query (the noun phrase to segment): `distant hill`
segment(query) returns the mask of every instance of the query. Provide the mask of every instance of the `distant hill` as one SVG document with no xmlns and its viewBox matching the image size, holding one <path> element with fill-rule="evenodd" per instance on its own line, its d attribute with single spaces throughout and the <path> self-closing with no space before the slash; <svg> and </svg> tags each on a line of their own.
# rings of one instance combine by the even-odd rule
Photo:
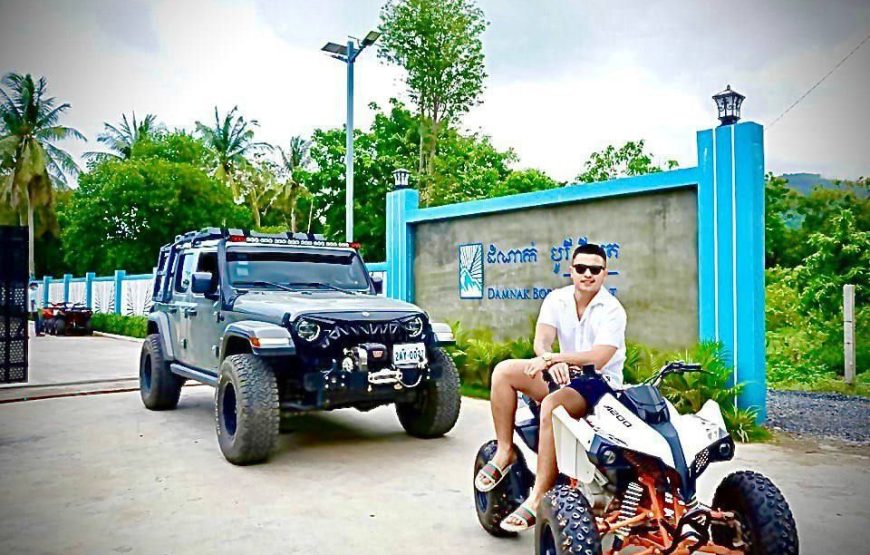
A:
<svg viewBox="0 0 870 555">
<path fill-rule="evenodd" d="M 822 177 L 820 174 L 804 173 L 794 173 L 792 174 L 783 174 L 780 176 L 788 180 L 788 186 L 800 193 L 805 195 L 811 192 L 812 188 L 818 185 L 830 189 L 854 189 L 860 198 L 867 195 L 867 190 L 856 189 L 847 185 L 840 185 L 834 180 Z"/>
</svg>

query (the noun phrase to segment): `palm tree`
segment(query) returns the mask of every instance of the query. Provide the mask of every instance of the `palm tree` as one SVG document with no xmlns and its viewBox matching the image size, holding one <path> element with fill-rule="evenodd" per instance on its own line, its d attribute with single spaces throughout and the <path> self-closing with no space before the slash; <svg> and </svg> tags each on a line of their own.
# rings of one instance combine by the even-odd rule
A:
<svg viewBox="0 0 870 555">
<path fill-rule="evenodd" d="M 216 106 L 214 111 L 215 120 L 213 126 L 209 126 L 197 121 L 196 128 L 202 138 L 214 152 L 216 159 L 216 177 L 230 186 L 234 198 L 239 199 L 239 187 L 234 177 L 237 171 L 248 164 L 247 155 L 260 148 L 270 148 L 266 143 L 254 142 L 254 128 L 259 124 L 256 120 L 247 121 L 238 112 L 238 107 L 234 106 L 222 119 Z"/>
<path fill-rule="evenodd" d="M 86 140 L 80 132 L 72 128 L 58 125 L 60 118 L 70 107 L 69 103 L 58 104 L 56 98 L 47 96 L 47 84 L 44 77 L 35 82 L 30 74 L 7 73 L 0 82 L 0 162 L 7 170 L 0 183 L 0 195 L 13 207 L 20 209 L 22 202 L 26 205 L 27 223 L 29 234 L 29 270 L 31 278 L 35 274 L 34 261 L 34 209 L 52 206 L 54 187 L 66 187 L 66 174 L 77 175 L 79 168 L 68 153 L 54 145 L 55 141 L 71 138 Z"/>
<path fill-rule="evenodd" d="M 273 205 L 277 206 L 290 213 L 290 227 L 292 232 L 297 232 L 296 219 L 296 206 L 299 199 L 310 195 L 308 189 L 299 180 L 299 170 L 304 169 L 310 163 L 309 150 L 312 143 L 299 136 L 293 136 L 290 141 L 289 149 L 285 151 L 282 147 L 277 147 L 281 156 L 282 170 L 288 178 L 281 184 L 279 192 L 273 200 Z"/>
<path fill-rule="evenodd" d="M 155 133 L 159 129 L 155 114 L 147 114 L 142 121 L 138 121 L 134 110 L 130 119 L 123 113 L 121 122 L 117 126 L 109 123 L 104 123 L 104 132 L 97 136 L 97 142 L 106 145 L 110 152 L 86 152 L 83 157 L 89 161 L 98 162 L 115 159 L 125 160 L 131 157 L 133 147 L 138 141 Z"/>
</svg>

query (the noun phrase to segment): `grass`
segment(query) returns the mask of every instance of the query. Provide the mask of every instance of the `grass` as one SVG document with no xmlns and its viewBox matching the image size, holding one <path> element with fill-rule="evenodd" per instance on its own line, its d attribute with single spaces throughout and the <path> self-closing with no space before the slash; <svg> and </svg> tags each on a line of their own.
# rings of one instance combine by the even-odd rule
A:
<svg viewBox="0 0 870 555">
<path fill-rule="evenodd" d="M 490 389 L 479 385 L 465 384 L 461 384 L 460 389 L 461 394 L 464 396 L 481 399 L 489 400 L 490 396 Z"/>
</svg>

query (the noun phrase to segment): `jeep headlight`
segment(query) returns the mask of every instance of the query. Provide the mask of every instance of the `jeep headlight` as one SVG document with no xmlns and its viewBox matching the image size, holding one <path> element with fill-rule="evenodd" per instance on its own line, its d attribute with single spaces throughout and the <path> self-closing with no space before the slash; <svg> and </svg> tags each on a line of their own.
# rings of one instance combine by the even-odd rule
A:
<svg viewBox="0 0 870 555">
<path fill-rule="evenodd" d="M 315 322 L 306 319 L 302 319 L 297 323 L 296 328 L 297 335 L 302 339 L 309 342 L 315 341 L 319 336 L 321 332 L 320 326 Z"/>
<path fill-rule="evenodd" d="M 424 327 L 423 320 L 420 316 L 416 316 L 403 322 L 403 326 L 409 337 L 414 338 L 418 337 L 422 334 Z"/>
</svg>

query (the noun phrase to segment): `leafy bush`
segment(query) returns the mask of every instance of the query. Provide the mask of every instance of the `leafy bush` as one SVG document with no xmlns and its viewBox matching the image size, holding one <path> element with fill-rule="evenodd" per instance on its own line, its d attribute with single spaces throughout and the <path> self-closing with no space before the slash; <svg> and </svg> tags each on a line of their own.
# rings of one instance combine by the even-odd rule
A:
<svg viewBox="0 0 870 555">
<path fill-rule="evenodd" d="M 811 290 L 809 285 L 801 283 L 805 268 L 773 268 L 766 271 L 766 343 L 768 383 L 773 388 L 836 391 L 862 394 L 863 388 L 850 388 L 838 378 L 844 370 L 842 316 L 837 314 L 826 314 L 819 305 L 811 303 L 801 304 L 802 296 Z M 859 306 L 856 312 L 856 338 L 870 337 L 870 306 Z M 864 340 L 857 342 L 856 365 L 858 372 L 870 366 L 870 345 Z"/>
<path fill-rule="evenodd" d="M 94 330 L 106 333 L 141 338 L 147 337 L 147 318 L 143 316 L 128 316 L 117 314 L 94 313 L 91 320 Z"/>
<path fill-rule="evenodd" d="M 653 374 L 669 361 L 682 360 L 701 364 L 707 372 L 668 376 L 661 385 L 662 394 L 671 401 L 680 413 L 696 413 L 711 398 L 721 406 L 727 428 L 735 438 L 741 441 L 752 441 L 766 439 L 769 435 L 765 429 L 756 424 L 754 411 L 736 408 L 733 403 L 741 388 L 730 386 L 734 370 L 726 363 L 720 344 L 703 342 L 688 350 L 660 352 L 645 346 L 631 343 L 627 345 L 624 372 L 625 383 L 639 383 Z M 452 325 L 457 344 L 448 350 L 459 370 L 464 394 L 488 398 L 492 372 L 498 362 L 511 358 L 530 358 L 534 356 L 533 341 L 528 337 L 502 342 L 494 341 L 491 329 L 466 330 L 456 321 Z"/>
</svg>

